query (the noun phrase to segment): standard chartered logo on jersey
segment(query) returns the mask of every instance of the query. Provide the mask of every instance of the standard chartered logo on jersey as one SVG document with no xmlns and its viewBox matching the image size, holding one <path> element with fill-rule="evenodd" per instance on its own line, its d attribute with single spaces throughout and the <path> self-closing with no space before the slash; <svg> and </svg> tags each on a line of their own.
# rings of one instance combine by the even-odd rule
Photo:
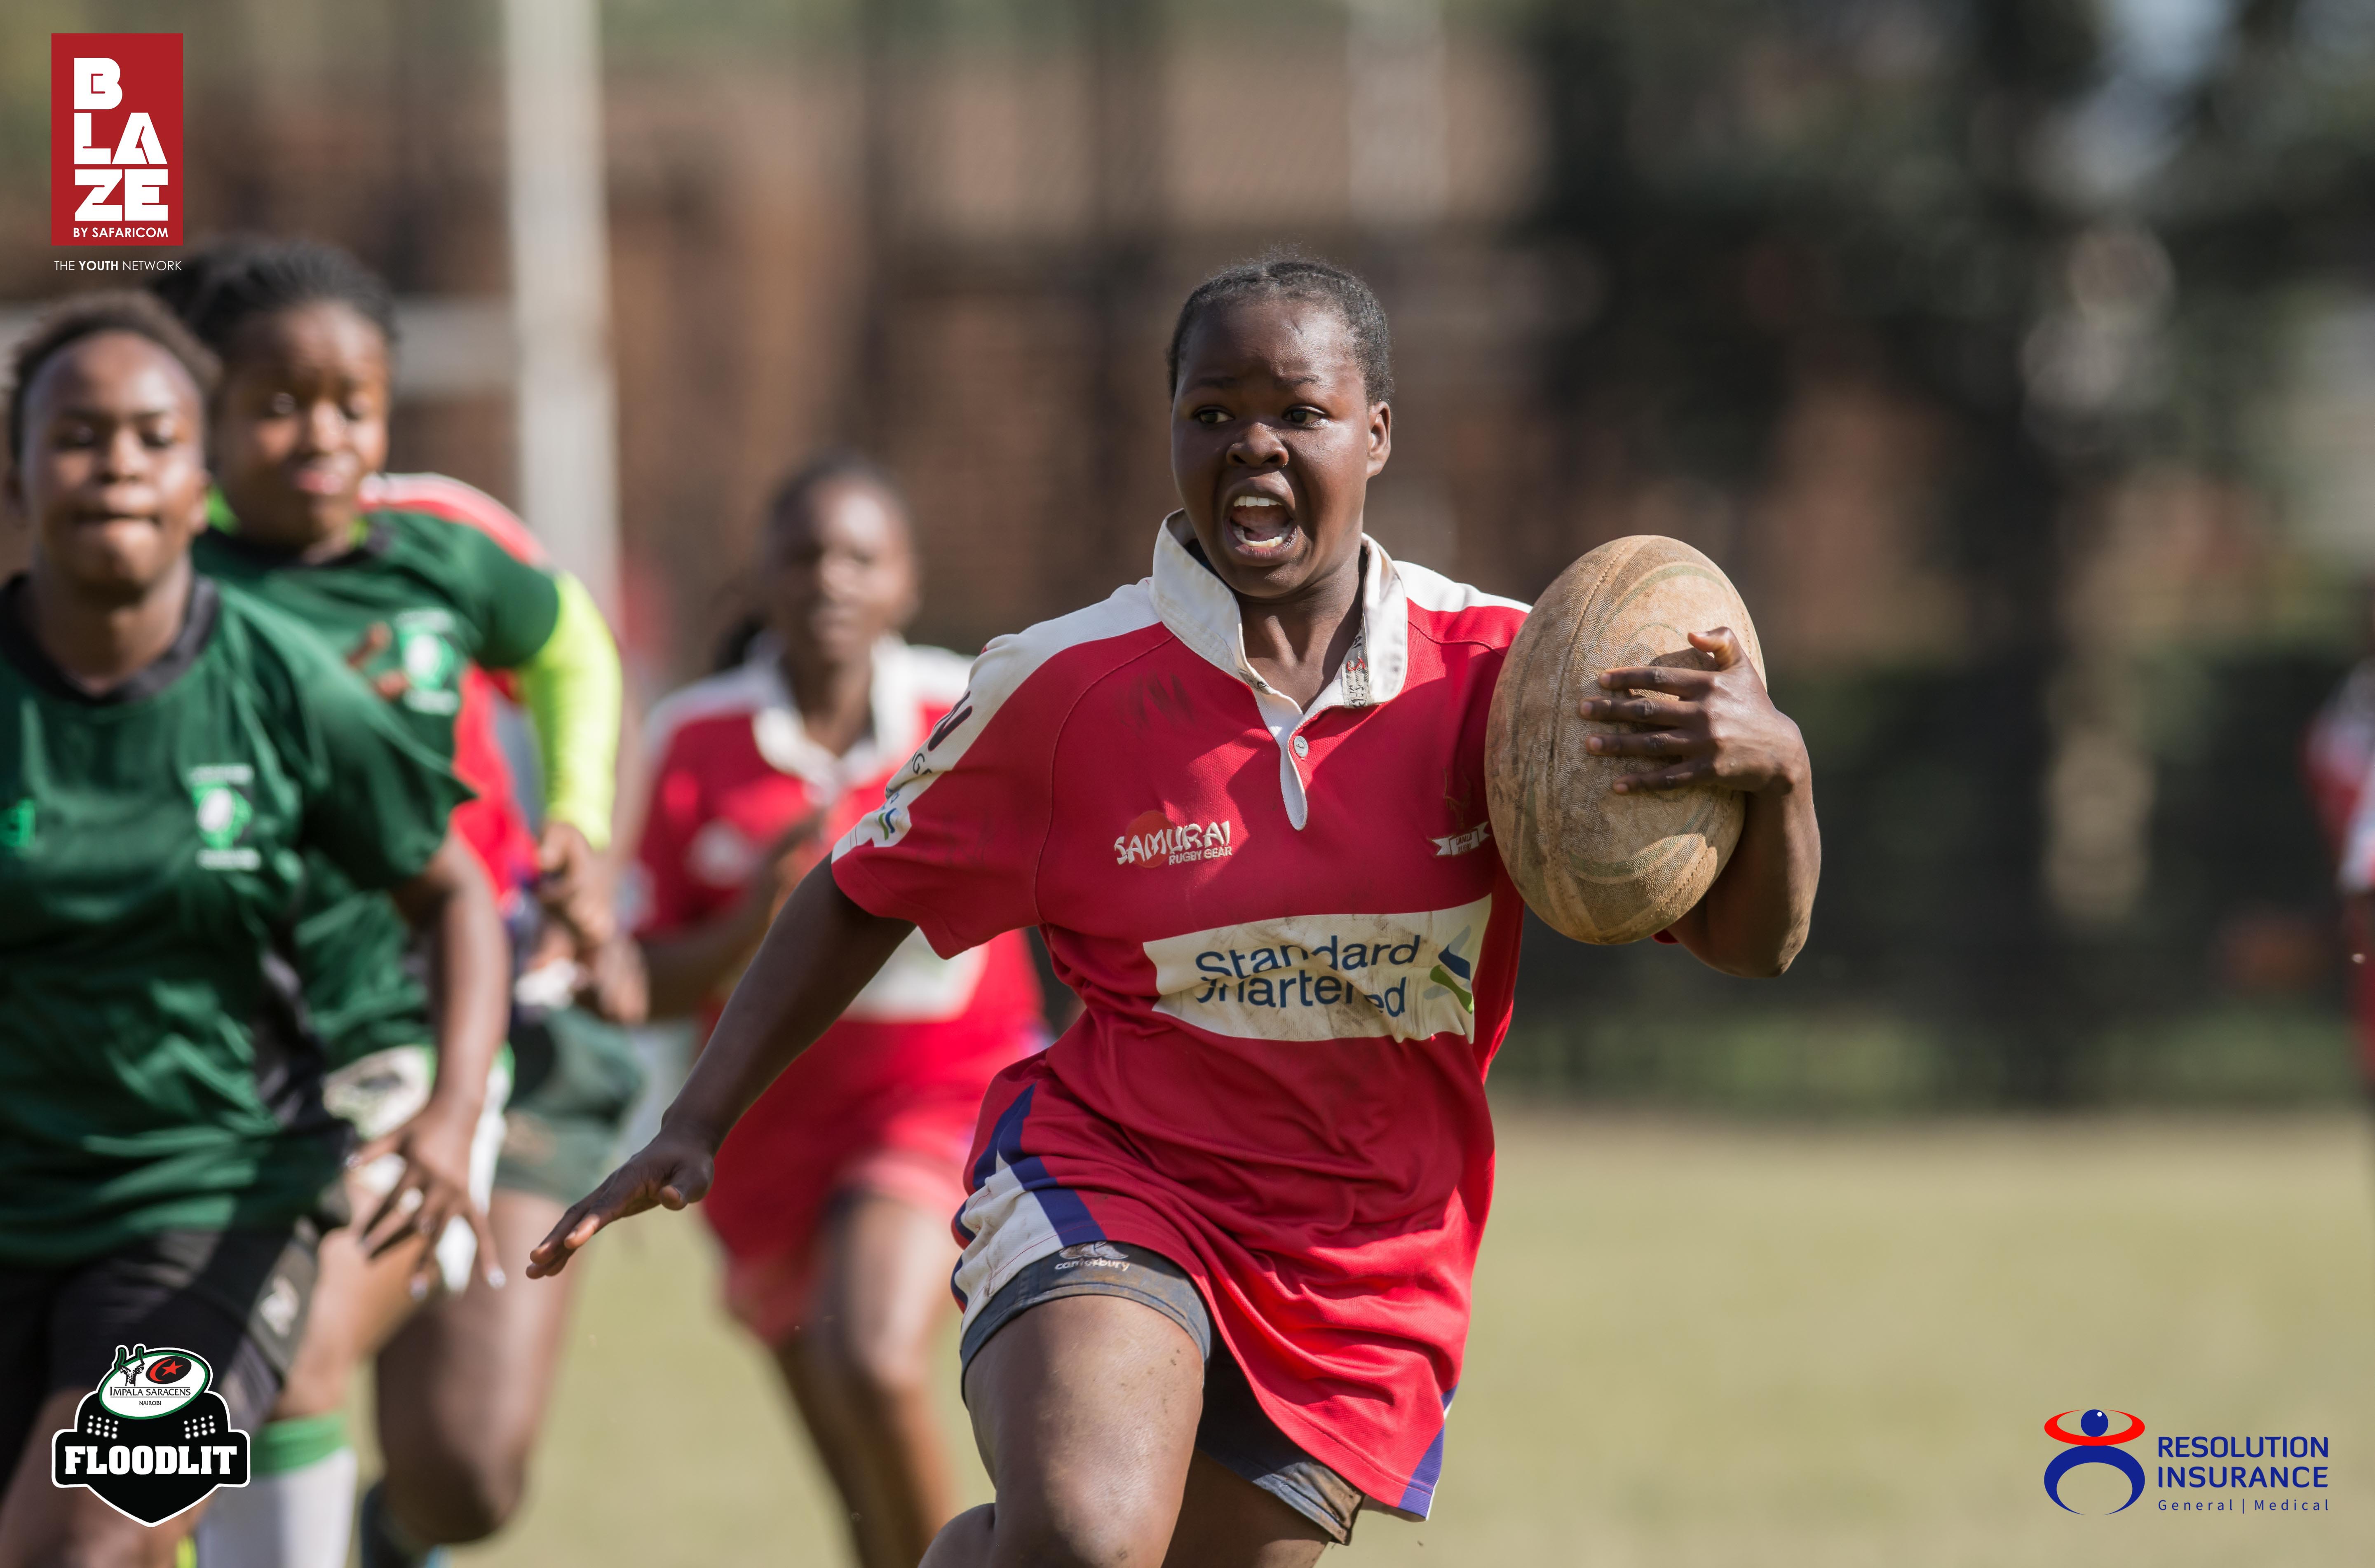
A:
<svg viewBox="0 0 2375 1568">
<path fill-rule="evenodd" d="M 253 784 L 253 771 L 246 763 L 193 767 L 184 777 L 191 794 L 200 843 L 196 862 L 203 868 L 223 870 L 253 870 L 262 863 L 258 850 L 240 844 L 254 815 L 246 793 Z"/>
<path fill-rule="evenodd" d="M 1455 909 L 1410 914 L 1289 916 L 1188 934 L 1144 943 L 1161 995 L 1155 1009 L 1211 1032 L 1242 1038 L 1313 1041 L 1379 1036 L 1412 1041 L 1448 1032 L 1474 1037 L 1473 970 L 1491 913 L 1490 896 Z"/>
</svg>

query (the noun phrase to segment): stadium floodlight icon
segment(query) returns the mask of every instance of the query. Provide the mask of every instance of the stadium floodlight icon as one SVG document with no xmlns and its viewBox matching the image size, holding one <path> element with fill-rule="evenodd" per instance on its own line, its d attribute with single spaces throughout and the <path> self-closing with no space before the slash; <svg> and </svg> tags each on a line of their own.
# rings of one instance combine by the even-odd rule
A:
<svg viewBox="0 0 2375 1568">
<path fill-rule="evenodd" d="M 2058 1494 L 2058 1484 L 2069 1471 L 2086 1464 L 2108 1464 L 2121 1472 L 2131 1483 L 2131 1496 L 2109 1513 L 2121 1512 L 2136 1501 L 2145 1487 L 2145 1472 L 2139 1462 L 2119 1446 L 2145 1433 L 2144 1421 L 2128 1412 L 2091 1409 L 2083 1412 L 2064 1411 L 2048 1420 L 2042 1430 L 2056 1441 L 2069 1445 L 2050 1463 L 2044 1471 L 2043 1485 L 2050 1499 L 2066 1511 L 2076 1513 Z M 2126 1421 L 2126 1427 L 2116 1432 L 2110 1431 L 2110 1417 L 2115 1414 Z M 2074 1432 L 2062 1424 L 2069 1416 L 2079 1415 L 2079 1430 Z"/>
</svg>

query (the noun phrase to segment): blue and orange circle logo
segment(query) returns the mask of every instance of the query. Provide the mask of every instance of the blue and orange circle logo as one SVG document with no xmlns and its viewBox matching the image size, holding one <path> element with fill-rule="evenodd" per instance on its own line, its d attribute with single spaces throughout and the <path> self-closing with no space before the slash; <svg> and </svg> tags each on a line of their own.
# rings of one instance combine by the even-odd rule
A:
<svg viewBox="0 0 2375 1568">
<path fill-rule="evenodd" d="M 2143 1421 L 2128 1412 L 2092 1409 L 2083 1411 L 2064 1411 L 2046 1421 L 2043 1431 L 2057 1442 L 2069 1445 L 2048 1465 L 2042 1481 L 2049 1498 L 2066 1511 L 2076 1513 L 2058 1495 L 2059 1481 L 2073 1469 L 2086 1464 L 2108 1464 L 2124 1475 L 2131 1484 L 2130 1497 L 2111 1513 L 2122 1511 L 2136 1501 L 2145 1485 L 2142 1465 L 2119 1446 L 2142 1435 L 2146 1429 Z M 2078 1416 L 2078 1430 L 2073 1432 L 2065 1423 L 2071 1416 Z M 2127 1423 L 2116 1432 L 2111 1430 L 2113 1415 Z"/>
</svg>

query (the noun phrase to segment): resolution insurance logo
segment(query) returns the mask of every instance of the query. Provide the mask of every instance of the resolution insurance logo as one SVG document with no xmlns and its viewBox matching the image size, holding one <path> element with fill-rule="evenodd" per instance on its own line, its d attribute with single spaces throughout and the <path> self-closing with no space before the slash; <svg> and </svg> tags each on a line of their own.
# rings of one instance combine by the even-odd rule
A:
<svg viewBox="0 0 2375 1568">
<path fill-rule="evenodd" d="M 52 35 L 51 193 L 53 245 L 180 245 L 183 240 L 183 35 L 176 33 L 57 33 Z"/>
<path fill-rule="evenodd" d="M 2119 1513 L 2133 1503 L 2142 1493 L 2146 1481 L 2141 1463 L 2119 1446 L 2145 1433 L 2145 1421 L 2126 1412 L 2109 1412 L 2097 1409 L 2080 1412 L 2065 1410 L 2043 1423 L 2046 1434 L 2067 1446 L 2048 1464 L 2043 1476 L 2044 1490 L 2055 1504 L 2070 1512 L 2078 1512 L 2062 1500 L 2058 1490 L 2062 1480 L 2073 1469 L 2086 1464 L 2109 1465 L 2130 1482 L 2130 1497 L 2110 1512 Z M 2063 1424 L 2071 1415 L 2079 1415 L 2079 1431 L 2072 1432 Z M 2110 1430 L 2112 1414 L 2120 1416 L 2126 1423 L 2118 1432 Z"/>
</svg>

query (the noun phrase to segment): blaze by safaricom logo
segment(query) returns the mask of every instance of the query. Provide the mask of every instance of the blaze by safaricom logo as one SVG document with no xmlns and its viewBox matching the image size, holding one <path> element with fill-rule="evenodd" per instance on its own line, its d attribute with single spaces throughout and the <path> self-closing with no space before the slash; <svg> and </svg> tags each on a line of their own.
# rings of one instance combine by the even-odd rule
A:
<svg viewBox="0 0 2375 1568">
<path fill-rule="evenodd" d="M 1166 811 L 1150 810 L 1134 819 L 1114 843 L 1117 867 L 1176 865 L 1227 857 L 1235 852 L 1233 824 L 1225 819 L 1204 823 L 1174 821 Z"/>
<path fill-rule="evenodd" d="M 183 102 L 183 36 L 178 33 L 57 33 L 52 35 L 51 115 L 52 244 L 56 245 L 180 244 L 183 236 L 178 173 L 182 167 Z"/>
</svg>

